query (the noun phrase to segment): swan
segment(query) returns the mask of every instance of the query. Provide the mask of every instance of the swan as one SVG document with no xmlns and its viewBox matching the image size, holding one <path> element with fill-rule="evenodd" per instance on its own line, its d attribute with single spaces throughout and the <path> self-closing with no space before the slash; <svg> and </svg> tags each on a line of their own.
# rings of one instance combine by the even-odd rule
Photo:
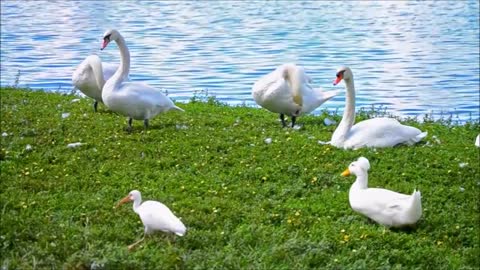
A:
<svg viewBox="0 0 480 270">
<path fill-rule="evenodd" d="M 349 191 L 349 202 L 351 207 L 354 211 L 364 215 L 378 223 L 388 227 L 398 227 L 413 226 L 420 218 L 422 214 L 421 193 L 415 190 L 410 196 L 385 189 L 377 188 L 368 188 L 368 171 L 370 167 L 369 161 L 365 157 L 361 157 L 356 161 L 351 163 L 348 168 L 340 175 L 345 176 L 352 174 L 356 176 L 356 180 L 351 187 Z"/>
<path fill-rule="evenodd" d="M 347 92 L 345 108 L 342 119 L 333 134 L 330 143 L 338 148 L 351 149 L 356 149 L 364 147 L 392 147 L 399 144 L 405 144 L 412 145 L 418 142 L 422 139 L 427 136 L 427 132 L 423 132 L 414 127 L 400 124 L 396 119 L 390 118 L 375 118 L 362 121 L 354 125 L 355 117 L 355 92 L 353 75 L 351 69 L 347 67 L 343 67 L 337 70 L 336 79 L 333 84 L 336 85 L 343 79 L 345 83 Z"/>
<path fill-rule="evenodd" d="M 102 63 L 100 57 L 96 55 L 91 55 L 86 58 L 82 62 L 75 70 L 72 75 L 72 84 L 84 94 L 89 97 L 94 99 L 94 111 L 97 111 L 98 102 L 102 102 L 102 89 L 105 83 L 114 73 L 117 69 L 118 65 L 107 63 Z"/>
<path fill-rule="evenodd" d="M 475 146 L 478 147 L 480 147 L 480 134 L 478 135 L 477 136 L 475 142 Z"/>
<path fill-rule="evenodd" d="M 117 30 L 109 30 L 104 33 L 103 38 L 102 51 L 111 41 L 115 41 L 120 50 L 121 58 L 121 62 L 119 67 L 111 78 L 104 85 L 102 93 L 102 98 L 105 105 L 111 110 L 128 117 L 128 131 L 132 131 L 132 123 L 133 119 L 140 120 L 144 120 L 144 127 L 148 129 L 149 120 L 158 114 L 172 110 L 185 111 L 177 106 L 166 95 L 146 84 L 137 82 L 127 82 L 123 80 L 128 77 L 130 66 L 130 54 L 123 37 Z"/>
<path fill-rule="evenodd" d="M 337 91 L 324 93 L 319 89 L 314 89 L 309 85 L 312 81 L 305 71 L 303 67 L 292 63 L 287 63 L 280 66 L 270 73 L 265 75 L 255 82 L 252 88 L 252 95 L 256 103 L 262 107 L 274 113 L 279 113 L 283 127 L 286 127 L 285 118 L 285 114 L 291 117 L 293 128 L 297 117 L 302 114 L 308 114 L 324 103 L 338 94 Z"/>
<path fill-rule="evenodd" d="M 144 226 L 144 236 L 136 242 L 128 246 L 129 251 L 130 250 L 145 239 L 145 235 L 152 233 L 155 231 L 171 232 L 179 236 L 184 236 L 186 232 L 186 227 L 172 212 L 167 206 L 157 201 L 146 201 L 142 203 L 141 193 L 137 190 L 132 190 L 127 196 L 120 200 L 116 207 L 117 208 L 121 205 L 127 202 L 133 201 L 133 211 L 138 214 Z"/>
</svg>

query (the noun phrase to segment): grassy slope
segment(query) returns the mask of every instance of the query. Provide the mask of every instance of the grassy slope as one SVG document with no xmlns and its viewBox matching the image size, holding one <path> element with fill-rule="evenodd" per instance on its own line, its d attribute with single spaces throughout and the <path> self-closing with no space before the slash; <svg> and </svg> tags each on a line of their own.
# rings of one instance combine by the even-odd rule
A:
<svg viewBox="0 0 480 270">
<path fill-rule="evenodd" d="M 479 131 L 478 124 L 452 127 L 438 123 L 412 124 L 428 131 L 428 147 L 424 142 L 413 147 L 400 147 L 389 149 L 346 151 L 316 143 L 329 139 L 335 127 L 322 125 L 324 115 L 300 117 L 299 123 L 305 125 L 301 130 L 281 129 L 276 115 L 263 110 L 241 107 L 229 107 L 211 102 L 193 102 L 181 105 L 187 112 L 171 112 L 153 119 L 149 130 L 145 134 L 140 121 L 134 122 L 134 132 L 128 135 L 124 130 L 126 119 L 109 112 L 101 104 L 99 113 L 94 113 L 89 98 L 71 104 L 75 97 L 56 94 L 3 88 L 1 92 L 1 133 L 9 133 L 1 138 L 1 200 L 0 253 L 2 266 L 13 269 L 48 268 L 72 268 L 79 269 L 100 266 L 110 269 L 134 268 L 237 269 L 303 269 L 313 267 L 370 269 L 375 268 L 393 269 L 406 268 L 436 269 L 473 268 L 479 265 L 479 191 L 480 185 L 479 150 L 472 145 Z M 380 186 L 406 193 L 421 189 L 424 215 L 416 230 L 410 231 L 387 230 L 352 211 L 348 203 L 348 190 L 355 178 L 340 178 L 340 173 L 354 160 L 362 155 L 371 161 L 370 186 Z M 155 234 L 133 252 L 128 252 L 126 246 L 139 238 L 143 231 L 142 224 L 130 205 L 114 210 L 115 203 L 133 189 L 139 189 L 145 199 L 159 200 L 169 206 L 184 222 L 189 230 L 186 236 L 170 242 L 162 233 Z M 66 148 L 66 144 L 80 141 L 87 144 L 75 149 Z M 270 145 L 263 142 L 268 136 L 274 140 Z M 72 113 L 68 118 L 62 119 L 62 112 Z M 437 144 L 431 135 L 436 135 L 442 143 Z M 461 169 L 459 163 L 469 163 Z"/>
</svg>

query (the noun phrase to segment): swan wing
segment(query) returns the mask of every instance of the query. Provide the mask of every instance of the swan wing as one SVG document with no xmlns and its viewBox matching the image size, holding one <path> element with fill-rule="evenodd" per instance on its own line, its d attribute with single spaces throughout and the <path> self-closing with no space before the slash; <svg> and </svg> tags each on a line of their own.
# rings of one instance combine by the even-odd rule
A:
<svg viewBox="0 0 480 270">
<path fill-rule="evenodd" d="M 352 127 L 349 133 L 347 141 L 345 143 L 346 147 L 350 148 L 373 147 L 391 147 L 403 143 L 409 143 L 417 138 L 422 132 L 418 129 L 414 127 L 403 125 L 393 118 L 375 118 L 363 121 L 362 121 Z"/>
<path fill-rule="evenodd" d="M 108 95 L 108 97 L 105 101 L 107 106 L 112 110 L 133 118 L 138 120 L 149 119 L 153 117 L 159 113 L 167 111 L 175 106 L 173 102 L 164 94 L 160 91 L 146 84 L 137 82 L 122 82 L 112 95 Z"/>
<path fill-rule="evenodd" d="M 283 72 L 281 68 L 277 68 L 276 70 L 264 76 L 255 83 L 252 89 L 252 95 L 257 104 L 272 112 L 278 113 L 282 113 L 290 115 L 301 108 L 294 101 L 292 90 L 289 84 L 284 78 L 282 74 Z"/>
</svg>

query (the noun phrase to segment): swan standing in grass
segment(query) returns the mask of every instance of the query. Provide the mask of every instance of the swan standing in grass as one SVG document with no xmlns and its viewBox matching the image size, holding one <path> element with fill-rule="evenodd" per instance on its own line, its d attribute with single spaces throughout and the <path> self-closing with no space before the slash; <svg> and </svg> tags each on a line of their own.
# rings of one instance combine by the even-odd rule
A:
<svg viewBox="0 0 480 270">
<path fill-rule="evenodd" d="M 351 163 L 348 168 L 340 175 L 348 176 L 352 174 L 356 176 L 356 180 L 351 187 L 349 193 L 349 203 L 354 211 L 364 215 L 378 223 L 388 227 L 398 227 L 413 226 L 420 218 L 422 214 L 421 193 L 415 190 L 412 195 L 406 195 L 385 189 L 377 188 L 368 188 L 368 171 L 370 167 L 368 159 L 361 157 L 356 161 Z"/>
<path fill-rule="evenodd" d="M 477 136 L 475 142 L 475 146 L 478 147 L 480 147 L 480 134 L 478 135 Z"/>
<path fill-rule="evenodd" d="M 347 149 L 356 149 L 364 147 L 392 147 L 399 144 L 405 144 L 412 145 L 418 142 L 422 139 L 427 136 L 427 132 L 423 132 L 414 127 L 400 124 L 396 119 L 390 118 L 375 118 L 362 121 L 354 125 L 355 117 L 355 92 L 353 75 L 349 67 L 342 67 L 337 71 L 336 78 L 333 84 L 337 85 L 342 79 L 345 83 L 346 87 L 346 104 L 342 119 L 340 123 L 334 132 L 331 139 L 331 144 L 337 147 Z"/>
<path fill-rule="evenodd" d="M 133 190 L 117 204 L 116 208 L 127 202 L 133 201 L 133 211 L 138 214 L 144 226 L 144 234 L 142 238 L 136 242 L 128 246 L 129 251 L 132 249 L 138 244 L 144 240 L 146 235 L 153 233 L 155 231 L 169 232 L 181 236 L 185 235 L 186 231 L 186 227 L 172 212 L 167 206 L 157 201 L 146 201 L 142 203 L 141 193 L 137 190 Z"/>
<path fill-rule="evenodd" d="M 94 99 L 94 111 L 97 111 L 98 102 L 102 102 L 102 89 L 106 81 L 114 74 L 118 67 L 118 65 L 107 63 L 102 63 L 100 57 L 96 55 L 90 55 L 79 65 L 73 73 L 72 78 L 72 84 L 84 94 L 89 97 Z"/>
<path fill-rule="evenodd" d="M 252 95 L 256 103 L 269 111 L 280 114 L 280 118 L 284 128 L 286 126 L 285 119 L 285 115 L 291 116 L 292 126 L 293 128 L 297 117 L 302 114 L 308 114 L 324 103 L 338 94 L 338 92 L 329 92 L 325 93 L 318 89 L 314 89 L 310 86 L 311 80 L 306 73 L 303 67 L 290 63 L 280 66 L 272 72 L 259 79 L 253 86 L 252 91 Z"/>
<path fill-rule="evenodd" d="M 172 110 L 184 111 L 175 105 L 166 95 L 144 83 L 134 82 L 129 82 L 123 81 L 129 76 L 130 62 L 130 54 L 123 37 L 117 30 L 108 30 L 103 37 L 103 43 L 101 49 L 103 50 L 111 41 L 115 41 L 120 50 L 121 58 L 121 64 L 115 73 L 104 85 L 102 93 L 102 98 L 105 105 L 111 110 L 128 117 L 128 130 L 131 131 L 133 119 L 140 120 L 144 120 L 144 127 L 148 128 L 149 120 L 158 114 Z"/>
</svg>

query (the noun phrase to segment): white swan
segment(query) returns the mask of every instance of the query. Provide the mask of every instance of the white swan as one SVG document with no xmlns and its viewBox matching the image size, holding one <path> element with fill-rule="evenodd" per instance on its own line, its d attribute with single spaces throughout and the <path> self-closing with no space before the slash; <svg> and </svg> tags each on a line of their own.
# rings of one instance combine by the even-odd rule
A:
<svg viewBox="0 0 480 270">
<path fill-rule="evenodd" d="M 478 135 L 477 136 L 475 142 L 475 146 L 478 147 L 480 147 L 480 134 Z"/>
<path fill-rule="evenodd" d="M 400 124 L 396 119 L 390 118 L 375 118 L 362 121 L 354 125 L 355 117 L 355 92 L 353 75 L 349 67 L 342 67 L 337 71 L 336 78 L 334 85 L 339 83 L 343 79 L 345 83 L 347 92 L 346 95 L 346 104 L 342 119 L 340 123 L 334 132 L 331 139 L 331 144 L 337 147 L 347 149 L 357 149 L 363 147 L 392 147 L 399 144 L 405 144 L 412 145 L 427 136 L 427 132 L 422 132 L 417 128 Z"/>
<path fill-rule="evenodd" d="M 280 66 L 270 73 L 259 79 L 253 86 L 252 91 L 252 95 L 256 103 L 262 107 L 272 112 L 280 114 L 280 118 L 284 128 L 286 126 L 284 117 L 286 115 L 291 116 L 292 122 L 292 127 L 295 125 L 296 117 L 302 114 L 308 114 L 339 93 L 337 91 L 324 93 L 319 89 L 314 89 L 310 86 L 311 80 L 306 73 L 303 67 L 291 63 L 287 63 Z"/>
<path fill-rule="evenodd" d="M 377 188 L 368 188 L 368 171 L 370 167 L 368 159 L 361 157 L 356 161 L 351 163 L 348 168 L 340 175 L 345 176 L 352 174 L 356 175 L 356 180 L 351 187 L 349 193 L 349 202 L 353 210 L 366 216 L 378 223 L 390 227 L 401 227 L 414 225 L 420 218 L 422 214 L 421 195 L 419 191 L 414 190 L 413 194 L 409 195 L 399 193 L 385 189 Z"/>
<path fill-rule="evenodd" d="M 105 83 L 114 73 L 117 69 L 118 65 L 107 63 L 102 63 L 100 57 L 96 55 L 90 55 L 79 65 L 73 73 L 72 78 L 72 84 L 83 93 L 87 96 L 95 100 L 94 105 L 94 111 L 97 111 L 98 102 L 102 102 L 102 89 Z"/>
<path fill-rule="evenodd" d="M 153 88 L 146 84 L 137 82 L 125 82 L 124 80 L 128 77 L 130 66 L 130 54 L 123 37 L 117 30 L 108 30 L 103 37 L 102 51 L 108 45 L 110 41 L 115 41 L 120 50 L 121 56 L 121 64 L 115 73 L 104 85 L 102 93 L 102 98 L 105 105 L 113 111 L 119 113 L 128 117 L 128 130 L 131 131 L 133 119 L 140 120 L 144 120 L 144 125 L 146 129 L 150 119 L 156 116 L 157 114 L 171 110 L 185 111 L 178 107 L 165 95 L 161 92 Z"/>
</svg>

